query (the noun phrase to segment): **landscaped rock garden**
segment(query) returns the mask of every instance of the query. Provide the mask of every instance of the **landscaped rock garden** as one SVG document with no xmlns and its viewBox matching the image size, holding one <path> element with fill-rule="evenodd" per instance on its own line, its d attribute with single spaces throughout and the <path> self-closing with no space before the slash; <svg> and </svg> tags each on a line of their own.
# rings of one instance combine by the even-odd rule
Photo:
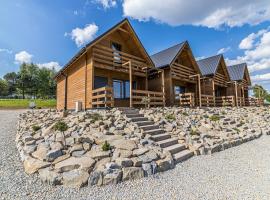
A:
<svg viewBox="0 0 270 200">
<path fill-rule="evenodd" d="M 162 171 L 164 163 L 159 161 L 165 158 L 167 162 L 172 159 L 169 152 L 163 152 L 161 148 L 153 143 L 151 140 L 144 139 L 141 130 L 127 119 L 119 110 L 113 109 L 111 110 L 98 110 L 78 113 L 70 112 L 64 118 L 65 113 L 58 112 L 54 110 L 28 111 L 20 116 L 16 140 L 18 149 L 27 174 L 38 173 L 40 177 L 43 181 L 54 185 L 61 184 L 68 186 L 80 187 L 86 184 L 95 185 L 104 185 L 147 176 L 158 171 Z M 161 168 L 156 164 L 160 164 Z"/>
<path fill-rule="evenodd" d="M 92 185 L 104 185 L 144 177 L 160 171 L 165 171 L 174 167 L 174 161 L 170 152 L 165 151 L 149 138 L 136 124 L 131 122 L 120 110 L 115 108 L 110 110 L 93 110 L 79 113 L 71 112 L 65 113 L 54 110 L 45 110 L 29 111 L 20 115 L 16 140 L 19 153 L 27 174 L 38 173 L 43 181 L 53 185 L 62 184 L 73 187 L 80 187 L 87 184 Z M 143 109 L 139 111 L 174 137 L 178 137 L 178 142 L 184 144 L 197 155 L 213 153 L 251 140 L 270 133 L 269 123 L 270 119 L 270 113 L 267 107 L 221 108 L 189 109 L 190 108 L 159 108 Z"/>
<path fill-rule="evenodd" d="M 158 108 L 146 109 L 139 111 L 162 127 L 173 135 L 179 138 L 179 143 L 187 144 L 190 150 L 194 151 L 194 154 L 199 155 L 211 154 L 215 152 L 224 150 L 228 148 L 232 147 L 257 138 L 264 134 L 270 134 L 270 128 L 269 124 L 270 120 L 270 111 L 268 107 L 243 107 L 239 108 L 233 107 L 225 107 L 221 108 L 204 108 L 200 109 L 180 108 Z"/>
</svg>

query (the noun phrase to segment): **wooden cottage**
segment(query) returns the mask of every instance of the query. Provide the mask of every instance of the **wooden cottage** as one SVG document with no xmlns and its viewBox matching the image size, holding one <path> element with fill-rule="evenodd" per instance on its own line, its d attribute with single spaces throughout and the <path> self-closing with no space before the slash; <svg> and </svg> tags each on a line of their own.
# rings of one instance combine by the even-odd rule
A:
<svg viewBox="0 0 270 200">
<path fill-rule="evenodd" d="M 87 109 L 97 107 L 119 107 L 153 105 L 164 105 L 164 82 L 161 81 L 158 87 L 151 87 L 151 91 L 148 90 L 148 70 L 159 72 L 154 68 L 154 64 L 139 39 L 128 20 L 124 19 L 119 23 L 81 49 L 59 72 L 56 76 L 57 86 L 57 109 L 75 109 L 75 104 L 82 105 L 82 109 Z"/>
<path fill-rule="evenodd" d="M 195 99 L 199 97 L 199 87 L 200 71 L 195 60 L 188 42 L 186 41 L 176 45 L 155 54 L 151 56 L 151 58 L 155 64 L 156 68 L 163 70 L 164 74 L 165 83 L 165 87 L 166 105 L 169 106 L 176 105 L 189 106 L 195 106 Z M 149 89 L 153 89 L 160 86 L 162 82 L 158 79 L 154 79 L 149 82 Z"/>
<path fill-rule="evenodd" d="M 234 97 L 233 95 L 229 96 L 227 90 L 228 85 L 230 82 L 230 78 L 223 55 L 218 55 L 214 56 L 203 59 L 197 61 L 199 67 L 202 74 L 201 85 L 201 105 L 204 106 L 222 106 L 229 105 L 234 106 Z"/>
<path fill-rule="evenodd" d="M 228 87 L 228 95 L 231 95 L 235 97 L 236 101 L 236 106 L 240 106 L 249 105 L 253 103 L 248 101 L 252 100 L 250 98 L 249 100 L 248 91 L 250 85 L 251 87 L 251 82 L 247 66 L 247 64 L 245 63 L 235 65 L 231 66 L 227 66 L 231 81 L 231 83 Z"/>
</svg>

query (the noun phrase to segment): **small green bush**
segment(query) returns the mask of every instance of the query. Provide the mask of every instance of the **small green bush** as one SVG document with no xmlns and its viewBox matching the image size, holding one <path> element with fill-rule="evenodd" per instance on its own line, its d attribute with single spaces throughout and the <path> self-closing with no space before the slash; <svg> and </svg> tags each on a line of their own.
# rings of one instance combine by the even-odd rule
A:
<svg viewBox="0 0 270 200">
<path fill-rule="evenodd" d="M 205 118 L 209 118 L 209 116 L 205 114 L 205 115 L 202 116 Z"/>
<path fill-rule="evenodd" d="M 35 132 L 41 129 L 41 127 L 37 125 L 33 125 L 32 128 L 34 132 Z"/>
<path fill-rule="evenodd" d="M 208 118 L 212 121 L 219 121 L 220 120 L 220 116 L 216 115 L 213 115 Z"/>
<path fill-rule="evenodd" d="M 238 133 L 241 131 L 237 128 L 233 128 L 233 130 L 234 130 Z"/>
<path fill-rule="evenodd" d="M 190 131 L 190 135 L 198 135 L 199 134 L 197 129 L 195 127 L 191 127 Z"/>
<path fill-rule="evenodd" d="M 110 144 L 106 141 L 105 142 L 102 146 L 102 150 L 105 151 L 109 151 L 111 148 Z"/>
<path fill-rule="evenodd" d="M 171 121 L 172 120 L 176 120 L 175 116 L 172 114 L 167 114 L 165 117 L 165 119 Z"/>
<path fill-rule="evenodd" d="M 101 115 L 98 113 L 88 113 L 87 116 L 87 118 L 91 119 L 91 121 L 92 123 L 96 121 L 101 120 L 103 119 L 102 115 Z"/>
<path fill-rule="evenodd" d="M 189 116 L 188 113 L 185 112 L 181 113 L 185 116 Z"/>
<path fill-rule="evenodd" d="M 60 121 L 56 122 L 56 123 L 53 127 L 54 130 L 63 132 L 67 130 L 68 128 L 67 124 L 66 123 L 62 121 Z"/>
</svg>

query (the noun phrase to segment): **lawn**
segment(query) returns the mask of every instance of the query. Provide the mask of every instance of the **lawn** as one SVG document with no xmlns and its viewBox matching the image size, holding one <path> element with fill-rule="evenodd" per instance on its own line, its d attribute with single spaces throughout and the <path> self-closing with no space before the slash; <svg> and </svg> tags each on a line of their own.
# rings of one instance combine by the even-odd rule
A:
<svg viewBox="0 0 270 200">
<path fill-rule="evenodd" d="M 37 99 L 33 100 L 29 99 L 0 99 L 0 108 L 12 108 L 16 109 L 23 108 L 29 108 L 29 103 L 31 102 L 35 102 L 36 108 L 55 108 L 56 106 L 56 100 L 54 99 L 47 100 Z"/>
</svg>

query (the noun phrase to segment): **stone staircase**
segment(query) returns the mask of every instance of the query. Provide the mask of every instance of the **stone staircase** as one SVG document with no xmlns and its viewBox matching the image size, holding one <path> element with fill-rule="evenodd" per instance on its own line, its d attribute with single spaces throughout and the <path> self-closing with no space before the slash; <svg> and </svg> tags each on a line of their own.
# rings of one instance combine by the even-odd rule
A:
<svg viewBox="0 0 270 200">
<path fill-rule="evenodd" d="M 186 148 L 184 144 L 179 144 L 178 142 L 178 138 L 174 137 L 174 138 L 168 133 L 157 125 L 155 125 L 153 121 L 150 121 L 146 116 L 145 118 L 143 114 L 140 114 L 138 109 L 130 108 L 121 108 L 122 111 L 126 116 L 128 118 L 132 121 L 131 122 L 135 123 L 142 129 L 144 134 L 148 134 L 152 136 L 148 139 L 150 139 L 157 143 L 161 148 L 171 153 L 174 159 L 175 163 L 178 163 L 188 159 L 193 156 L 193 152 Z"/>
</svg>

